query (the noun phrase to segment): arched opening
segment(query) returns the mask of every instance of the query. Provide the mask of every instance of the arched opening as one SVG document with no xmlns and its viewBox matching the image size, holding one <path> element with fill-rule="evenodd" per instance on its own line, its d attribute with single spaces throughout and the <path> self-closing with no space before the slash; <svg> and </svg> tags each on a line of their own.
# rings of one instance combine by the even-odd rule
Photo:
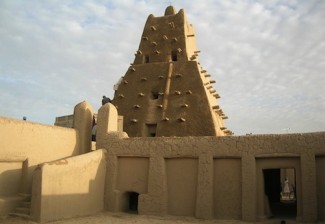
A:
<svg viewBox="0 0 325 224">
<path fill-rule="evenodd" d="M 138 213 L 138 201 L 139 193 L 135 192 L 128 192 L 128 212 L 133 213 Z"/>
</svg>

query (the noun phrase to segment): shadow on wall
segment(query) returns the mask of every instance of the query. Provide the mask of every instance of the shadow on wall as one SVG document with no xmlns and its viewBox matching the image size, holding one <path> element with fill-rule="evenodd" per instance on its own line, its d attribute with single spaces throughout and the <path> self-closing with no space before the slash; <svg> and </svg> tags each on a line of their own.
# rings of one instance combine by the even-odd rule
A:
<svg viewBox="0 0 325 224">
<path fill-rule="evenodd" d="M 21 170 L 22 163 L 20 162 L 0 162 L 0 212 L 0 216 L 5 216 L 9 213 L 15 209 L 22 199 L 16 195 L 21 192 L 21 188 L 22 184 L 21 185 L 22 177 L 22 168 Z M 8 169 L 10 166 L 11 170 L 7 170 L 3 172 L 1 171 L 4 169 Z"/>
<path fill-rule="evenodd" d="M 317 189 L 318 189 L 317 193 L 318 207 L 318 219 L 325 222 L 325 171 L 325 155 L 322 156 L 318 156 L 316 157 L 317 183 Z"/>
<path fill-rule="evenodd" d="M 33 220 L 43 222 L 79 216 L 82 215 L 91 215 L 104 209 L 104 190 L 106 170 L 105 150 L 98 150 L 82 155 L 61 160 L 50 163 L 46 163 L 37 168 L 34 173 L 33 178 L 32 202 L 31 215 Z"/>
<path fill-rule="evenodd" d="M 76 105 L 74 112 L 74 128 L 66 128 L 46 125 L 25 121 L 0 117 L 0 136 L 2 136 L 0 143 L 0 207 L 7 207 L 4 209 L 0 209 L 0 215 L 6 215 L 14 209 L 13 203 L 10 208 L 6 205 L 10 201 L 9 197 L 13 197 L 17 201 L 20 193 L 27 194 L 31 193 L 33 173 L 38 164 L 39 164 L 85 153 L 91 151 L 91 128 L 93 112 L 91 107 L 87 102 L 83 102 Z M 6 209 L 6 214 L 3 213 Z"/>
<path fill-rule="evenodd" d="M 3 138 L 1 139 L 0 146 L 1 149 L 0 154 L 0 196 L 10 196 L 13 192 L 22 193 L 16 190 L 16 186 L 24 185 L 24 193 L 30 193 L 32 178 L 32 174 L 37 164 L 55 160 L 65 157 L 79 154 L 80 144 L 78 143 L 80 138 L 76 130 L 69 128 L 56 127 L 12 119 L 4 118 L 0 118 L 0 134 Z M 14 170 L 20 170 L 22 177 L 19 177 L 19 174 Z M 6 188 L 10 187 L 9 191 L 5 194 Z M 24 178 L 23 184 L 19 179 L 20 178 Z"/>
<path fill-rule="evenodd" d="M 22 162 L 0 162 L 0 187 L 1 185 L 0 192 L 0 197 L 8 197 L 17 195 L 21 191 L 22 179 Z"/>
<path fill-rule="evenodd" d="M 122 195 L 121 199 L 122 207 L 122 211 L 124 212 L 138 214 L 138 207 L 139 193 L 135 192 L 126 192 Z"/>
</svg>

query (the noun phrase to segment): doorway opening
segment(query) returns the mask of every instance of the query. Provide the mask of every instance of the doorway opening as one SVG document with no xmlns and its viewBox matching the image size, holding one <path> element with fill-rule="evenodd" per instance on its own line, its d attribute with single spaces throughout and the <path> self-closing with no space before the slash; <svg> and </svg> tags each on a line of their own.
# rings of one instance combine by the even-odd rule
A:
<svg viewBox="0 0 325 224">
<path fill-rule="evenodd" d="M 139 193 L 135 192 L 128 192 L 128 212 L 132 213 L 136 213 L 137 215 L 138 211 L 138 201 Z"/>
<path fill-rule="evenodd" d="M 291 219 L 295 219 L 297 215 L 296 185 L 295 168 L 282 168 L 280 169 L 263 169 L 264 183 L 264 190 L 269 202 L 269 204 L 271 211 L 271 217 L 274 218 Z"/>
</svg>

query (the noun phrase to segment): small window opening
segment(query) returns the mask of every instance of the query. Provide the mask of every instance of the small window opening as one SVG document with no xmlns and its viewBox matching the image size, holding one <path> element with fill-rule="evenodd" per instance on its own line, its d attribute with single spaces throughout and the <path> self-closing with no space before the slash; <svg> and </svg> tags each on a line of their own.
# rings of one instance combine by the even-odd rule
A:
<svg viewBox="0 0 325 224">
<path fill-rule="evenodd" d="M 157 124 L 146 124 L 147 128 L 147 136 L 150 137 L 156 137 Z"/>
<path fill-rule="evenodd" d="M 172 61 L 177 61 L 177 51 L 172 51 L 172 55 L 171 53 L 172 57 Z"/>
<path fill-rule="evenodd" d="M 138 213 L 138 200 L 139 194 L 136 192 L 129 192 L 128 197 L 129 195 L 129 212 L 134 213 Z"/>
<path fill-rule="evenodd" d="M 159 93 L 157 92 L 152 92 L 151 97 L 153 100 L 154 100 L 159 98 Z"/>
<path fill-rule="evenodd" d="M 149 55 L 144 55 L 143 58 L 143 63 L 149 63 L 150 62 Z"/>
</svg>

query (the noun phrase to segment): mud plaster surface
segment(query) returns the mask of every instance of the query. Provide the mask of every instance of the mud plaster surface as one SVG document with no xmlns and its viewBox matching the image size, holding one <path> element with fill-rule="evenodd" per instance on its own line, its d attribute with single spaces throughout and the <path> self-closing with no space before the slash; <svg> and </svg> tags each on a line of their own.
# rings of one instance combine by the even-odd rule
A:
<svg viewBox="0 0 325 224">
<path fill-rule="evenodd" d="M 127 223 L 132 224 L 167 224 L 178 223 L 201 224 L 249 224 L 249 222 L 245 222 L 236 220 L 202 220 L 189 217 L 182 217 L 168 216 L 160 217 L 162 216 L 140 215 L 124 213 L 117 213 L 103 212 L 96 215 L 63 220 L 59 221 L 49 222 L 49 224 L 123 224 Z M 16 217 L 9 217 L 6 219 L 0 219 L 0 224 L 38 224 L 35 222 Z M 263 222 L 257 222 L 260 223 L 273 224 L 282 222 L 280 220 L 270 220 Z M 293 224 L 298 222 L 291 220 L 286 220 L 286 224 Z"/>
</svg>

